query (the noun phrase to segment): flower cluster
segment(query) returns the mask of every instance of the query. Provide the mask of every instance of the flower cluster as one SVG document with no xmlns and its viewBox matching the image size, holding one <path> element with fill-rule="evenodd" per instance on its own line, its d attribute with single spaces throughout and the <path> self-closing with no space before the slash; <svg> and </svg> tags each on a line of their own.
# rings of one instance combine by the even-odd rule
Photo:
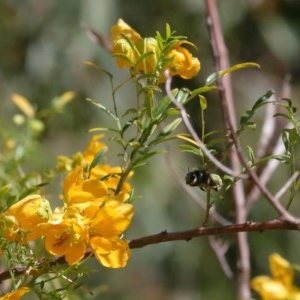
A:
<svg viewBox="0 0 300 300">
<path fill-rule="evenodd" d="M 128 243 L 119 237 L 130 224 L 133 213 L 133 206 L 127 203 L 130 197 L 131 187 L 125 180 L 117 196 L 116 191 L 120 178 L 121 167 L 111 167 L 106 164 L 96 165 L 87 172 L 87 168 L 92 162 L 94 158 L 105 145 L 99 141 L 100 135 L 93 137 L 82 155 L 82 162 L 66 175 L 63 188 L 64 200 L 63 207 L 58 207 L 52 211 L 48 200 L 39 195 L 29 195 L 10 207 L 0 218 L 2 235 L 6 240 L 24 243 L 44 237 L 46 250 L 51 254 L 64 256 L 68 264 L 72 265 L 77 263 L 84 258 L 87 248 L 91 248 L 98 261 L 104 266 L 114 268 L 124 267 L 130 255 Z"/>
<path fill-rule="evenodd" d="M 119 19 L 116 25 L 112 26 L 111 31 L 111 38 L 113 42 L 112 52 L 116 59 L 118 67 L 126 67 L 131 68 L 134 74 L 142 73 L 148 76 L 157 78 L 159 82 L 164 82 L 164 70 L 169 69 L 171 77 L 177 75 L 185 79 L 189 79 L 197 75 L 200 69 L 200 61 L 189 52 L 183 45 L 188 44 L 194 46 L 193 44 L 187 41 L 182 37 L 175 37 L 170 34 L 165 40 L 158 34 L 155 38 L 151 37 L 147 38 L 142 38 L 138 32 L 137 32 L 121 19 Z"/>
<path fill-rule="evenodd" d="M 270 277 L 262 275 L 256 277 L 251 281 L 251 285 L 254 290 L 259 293 L 263 300 L 300 300 L 300 290 L 293 285 L 294 276 L 294 272 L 293 267 L 289 262 L 276 253 L 273 253 L 269 258 L 271 272 L 273 277 Z"/>
</svg>

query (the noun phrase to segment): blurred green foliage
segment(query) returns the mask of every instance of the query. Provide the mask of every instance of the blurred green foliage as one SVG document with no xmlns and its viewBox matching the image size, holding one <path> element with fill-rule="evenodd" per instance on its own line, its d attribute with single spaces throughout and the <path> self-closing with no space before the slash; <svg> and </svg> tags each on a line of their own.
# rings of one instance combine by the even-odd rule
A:
<svg viewBox="0 0 300 300">
<path fill-rule="evenodd" d="M 33 106 L 40 110 L 48 106 L 50 100 L 68 90 L 76 91 L 77 97 L 63 113 L 46 121 L 47 129 L 40 138 L 41 144 L 34 149 L 34 154 L 27 159 L 26 169 L 37 172 L 55 164 L 55 157 L 60 154 L 69 155 L 82 148 L 88 139 L 87 130 L 92 127 L 108 126 L 107 118 L 86 101 L 86 97 L 98 99 L 107 106 L 111 106 L 111 92 L 108 79 L 102 74 L 88 68 L 81 63 L 86 60 L 93 61 L 113 73 L 115 82 L 119 82 L 126 77 L 125 71 L 117 71 L 114 59 L 97 44 L 90 41 L 84 27 L 89 26 L 107 36 L 111 25 L 120 17 L 145 36 L 152 35 L 158 30 L 163 31 L 167 22 L 179 34 L 185 35 L 199 47 L 197 55 L 201 61 L 202 69 L 198 77 L 187 83 L 191 89 L 202 85 L 207 75 L 213 72 L 213 62 L 205 18 L 204 3 L 200 0 L 164 0 L 160 1 L 120 0 L 63 0 L 49 0 L 45 1 L 31 0 L 1 0 L 0 5 L 0 104 L 1 130 L 5 129 L 16 110 L 10 99 L 13 93 L 21 94 L 32 101 Z M 229 0 L 218 2 L 222 25 L 232 64 L 253 60 L 261 65 L 261 71 L 248 70 L 232 75 L 238 117 L 269 89 L 275 89 L 279 98 L 284 76 L 289 72 L 292 77 L 292 96 L 295 106 L 299 105 L 298 92 L 300 88 L 300 64 L 299 60 L 300 46 L 300 6 L 298 1 L 288 0 L 257 1 Z M 226 278 L 206 238 L 200 238 L 189 242 L 175 242 L 150 246 L 133 251 L 128 266 L 122 270 L 99 269 L 98 263 L 91 266 L 97 271 L 84 280 L 84 288 L 80 289 L 80 296 L 71 295 L 70 299 L 91 299 L 90 293 L 85 288 L 92 290 L 96 298 L 111 299 L 232 299 L 235 292 L 235 282 Z M 126 238 L 130 239 L 167 230 L 171 231 L 188 229 L 197 227 L 203 218 L 203 211 L 185 194 L 171 177 L 165 157 L 161 156 L 152 160 L 150 165 L 138 170 L 133 183 L 136 193 L 142 197 L 135 202 L 136 212 L 131 228 L 126 234 Z M 270 252 L 277 251 L 292 261 L 297 261 L 300 246 L 298 234 L 291 232 L 251 233 L 249 239 L 252 257 L 252 274 L 268 273 L 267 258 Z M 209 105 L 206 114 L 207 131 L 223 129 L 223 120 L 216 92 L 207 96 Z M 197 164 L 189 155 L 180 153 L 179 149 L 174 143 L 168 155 L 173 168 L 182 173 L 183 181 L 187 170 Z M 254 206 L 251 215 L 252 220 L 267 220 L 270 216 L 270 207 L 263 200 Z M 237 259 L 234 236 L 223 237 L 230 242 L 228 258 L 234 269 Z M 133 100 L 129 86 L 116 96 L 119 104 Z M 192 102 L 188 107 L 196 128 L 200 130 L 200 117 Z M 219 204 L 221 210 L 227 209 L 230 216 L 233 204 L 229 197 Z M 274 188 L 286 176 L 278 169 L 274 175 Z M 179 87 L 186 86 L 186 82 L 176 78 L 173 83 Z M 299 203 L 294 203 L 291 211 L 299 211 Z M 251 133 L 248 138 L 255 145 L 255 134 Z M 118 150 L 111 148 L 111 160 Z"/>
</svg>

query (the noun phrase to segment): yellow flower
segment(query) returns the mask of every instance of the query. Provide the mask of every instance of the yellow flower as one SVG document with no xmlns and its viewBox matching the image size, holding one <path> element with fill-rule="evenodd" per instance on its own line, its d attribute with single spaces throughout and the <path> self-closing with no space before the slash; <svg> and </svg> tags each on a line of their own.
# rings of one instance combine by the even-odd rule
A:
<svg viewBox="0 0 300 300">
<path fill-rule="evenodd" d="M 39 195 L 29 195 L 13 205 L 1 216 L 2 228 L 4 236 L 9 240 L 16 240 L 14 239 L 21 241 L 23 237 L 28 241 L 32 241 L 37 239 L 41 235 L 37 229 L 37 225 L 41 223 L 47 222 L 51 214 L 51 210 L 49 202 L 45 199 Z"/>
<path fill-rule="evenodd" d="M 91 179 L 99 179 L 104 183 L 107 188 L 108 192 L 108 194 L 114 197 L 114 198 L 118 197 L 122 202 L 128 200 L 130 192 L 131 192 L 131 187 L 130 185 L 126 180 L 123 184 L 121 190 L 118 195 L 115 195 L 115 190 L 116 190 L 119 183 L 120 177 L 121 172 L 122 174 L 122 169 L 120 166 L 114 167 L 112 167 L 107 164 L 103 164 L 97 166 L 91 170 L 90 180 Z M 127 180 L 131 178 L 133 176 L 133 172 L 131 172 L 127 178 Z"/>
<path fill-rule="evenodd" d="M 87 145 L 83 154 L 85 161 L 88 161 L 86 162 L 91 163 L 96 155 L 105 147 L 105 144 L 99 141 L 104 135 L 100 134 L 98 135 L 94 135 L 90 140 Z"/>
<path fill-rule="evenodd" d="M 107 189 L 106 185 L 103 181 L 96 179 L 83 179 L 84 170 L 83 166 L 78 166 L 73 170 L 65 177 L 63 189 L 64 195 L 64 201 L 68 206 L 75 205 L 83 209 L 88 206 L 97 199 L 107 196 Z"/>
<path fill-rule="evenodd" d="M 165 81 L 164 72 L 166 68 L 170 69 L 171 76 L 175 76 L 177 75 L 185 79 L 189 79 L 195 76 L 200 71 L 200 61 L 181 45 L 186 44 L 194 45 L 179 37 L 173 41 L 173 44 L 165 44 L 165 41 L 161 41 L 159 37 L 155 38 L 150 37 L 142 39 L 142 38 L 138 33 L 122 20 L 119 18 L 118 24 L 111 27 L 111 38 L 113 42 L 113 48 L 112 52 L 115 57 L 119 67 L 126 67 L 130 68 L 135 67 L 133 71 L 136 74 L 140 72 L 145 74 L 154 76 L 161 83 Z M 168 49 L 168 53 L 166 54 L 164 49 Z"/>
<path fill-rule="evenodd" d="M 133 29 L 126 23 L 121 19 L 119 19 L 116 25 L 111 27 L 111 40 L 113 41 L 112 52 L 116 59 L 117 64 L 119 68 L 126 67 L 130 68 L 134 66 L 138 57 L 138 52 L 136 47 L 142 40 L 141 36 Z"/>
<path fill-rule="evenodd" d="M 122 38 L 117 40 L 113 43 L 112 52 L 114 54 L 118 67 L 121 68 L 127 67 L 130 68 L 134 66 L 136 62 L 138 56 L 136 53 L 136 51 L 130 43 L 126 39 Z"/>
<path fill-rule="evenodd" d="M 251 286 L 254 290 L 260 294 L 263 300 L 300 300 L 300 292 L 297 287 L 293 286 L 294 272 L 291 264 L 277 253 L 274 253 L 269 257 L 270 269 L 273 277 L 263 276 L 258 276 L 254 278 L 251 282 Z"/>
<path fill-rule="evenodd" d="M 60 220 L 54 220 L 47 223 L 41 224 L 38 226 L 45 238 L 45 245 L 46 249 L 50 254 L 57 255 L 64 255 L 66 260 L 69 265 L 77 264 L 84 256 L 86 250 L 86 246 L 88 241 L 88 234 L 86 226 L 81 219 L 81 217 L 78 213 L 77 215 L 68 217 L 68 215 Z"/>
<path fill-rule="evenodd" d="M 119 268 L 125 266 L 130 256 L 130 251 L 127 242 L 119 238 L 119 235 L 125 231 L 129 225 L 134 211 L 132 204 L 121 204 L 117 201 L 108 201 L 99 209 L 90 223 L 90 245 L 98 261 L 106 267 L 115 268 Z"/>
<path fill-rule="evenodd" d="M 28 287 L 21 287 L 14 291 L 6 294 L 4 296 L 0 297 L 0 300 L 17 300 L 21 299 L 22 296 L 27 293 L 31 291 L 30 290 Z"/>
<path fill-rule="evenodd" d="M 170 70 L 170 75 L 173 76 L 179 75 L 181 77 L 185 79 L 189 79 L 195 76 L 200 70 L 200 62 L 197 58 L 193 57 L 191 53 L 185 48 L 180 46 L 177 47 L 173 48 L 168 54 L 168 56 L 173 59 L 172 60 L 169 66 Z"/>
<path fill-rule="evenodd" d="M 136 45 L 142 41 L 142 39 L 139 33 L 136 31 L 125 22 L 121 19 L 118 19 L 117 24 L 112 26 L 111 29 L 111 36 L 110 36 L 112 41 L 117 41 L 117 40 L 122 38 L 125 36 L 130 40 Z"/>
</svg>

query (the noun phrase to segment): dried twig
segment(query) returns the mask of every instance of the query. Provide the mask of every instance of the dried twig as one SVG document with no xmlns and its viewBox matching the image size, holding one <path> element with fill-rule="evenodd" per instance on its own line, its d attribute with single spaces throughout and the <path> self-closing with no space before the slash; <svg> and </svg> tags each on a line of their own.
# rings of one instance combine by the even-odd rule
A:
<svg viewBox="0 0 300 300">
<path fill-rule="evenodd" d="M 197 143 L 199 147 L 211 162 L 218 168 L 225 173 L 234 177 L 241 178 L 243 178 L 239 172 L 235 172 L 226 166 L 221 163 L 217 158 L 212 155 L 210 151 L 200 139 L 197 134 L 192 125 L 190 121 L 187 113 L 185 109 L 182 104 L 177 101 L 176 100 L 173 95 L 171 91 L 171 83 L 172 79 L 170 75 L 168 68 L 165 72 L 166 82 L 165 86 L 167 94 L 173 103 L 179 110 L 180 111 L 183 122 L 188 131 L 191 135 L 196 143 Z"/>
<path fill-rule="evenodd" d="M 230 158 L 231 167 L 236 173 L 241 169 L 240 162 L 248 164 L 242 153 L 237 136 L 235 134 L 237 126 L 235 110 L 233 101 L 230 75 L 218 79 L 218 85 L 224 113 L 225 124 L 229 132 L 235 146 L 231 149 Z M 221 27 L 216 5 L 215 0 L 206 0 L 205 3 L 207 11 L 207 21 L 211 37 L 211 42 L 217 71 L 228 68 L 229 66 L 229 60 L 226 46 L 224 41 Z M 250 256 L 247 236 L 245 232 L 239 232 L 237 236 L 239 259 L 238 264 L 239 268 L 238 279 L 238 299 L 249 299 L 251 294 L 249 285 L 250 277 Z M 240 179 L 232 188 L 235 206 L 236 222 L 239 223 L 245 222 L 247 218 L 247 212 L 245 206 L 246 202 L 244 184 Z"/>
<path fill-rule="evenodd" d="M 210 245 L 214 251 L 225 274 L 229 279 L 232 279 L 234 275 L 227 261 L 225 256 L 229 246 L 228 242 L 225 241 L 220 239 L 215 236 L 209 236 L 209 241 Z"/>
</svg>

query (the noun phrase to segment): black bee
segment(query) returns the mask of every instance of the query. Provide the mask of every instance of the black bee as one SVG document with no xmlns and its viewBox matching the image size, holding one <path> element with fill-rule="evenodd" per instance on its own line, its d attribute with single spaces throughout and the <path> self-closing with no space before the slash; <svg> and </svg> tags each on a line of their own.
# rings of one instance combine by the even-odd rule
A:
<svg viewBox="0 0 300 300">
<path fill-rule="evenodd" d="M 212 189 L 216 191 L 220 190 L 223 184 L 222 180 L 220 176 L 216 174 L 210 173 L 206 171 L 202 170 L 195 170 L 188 173 L 185 178 L 186 184 L 192 186 L 196 186 L 200 187 L 201 190 L 206 191 L 209 189 Z"/>
</svg>

